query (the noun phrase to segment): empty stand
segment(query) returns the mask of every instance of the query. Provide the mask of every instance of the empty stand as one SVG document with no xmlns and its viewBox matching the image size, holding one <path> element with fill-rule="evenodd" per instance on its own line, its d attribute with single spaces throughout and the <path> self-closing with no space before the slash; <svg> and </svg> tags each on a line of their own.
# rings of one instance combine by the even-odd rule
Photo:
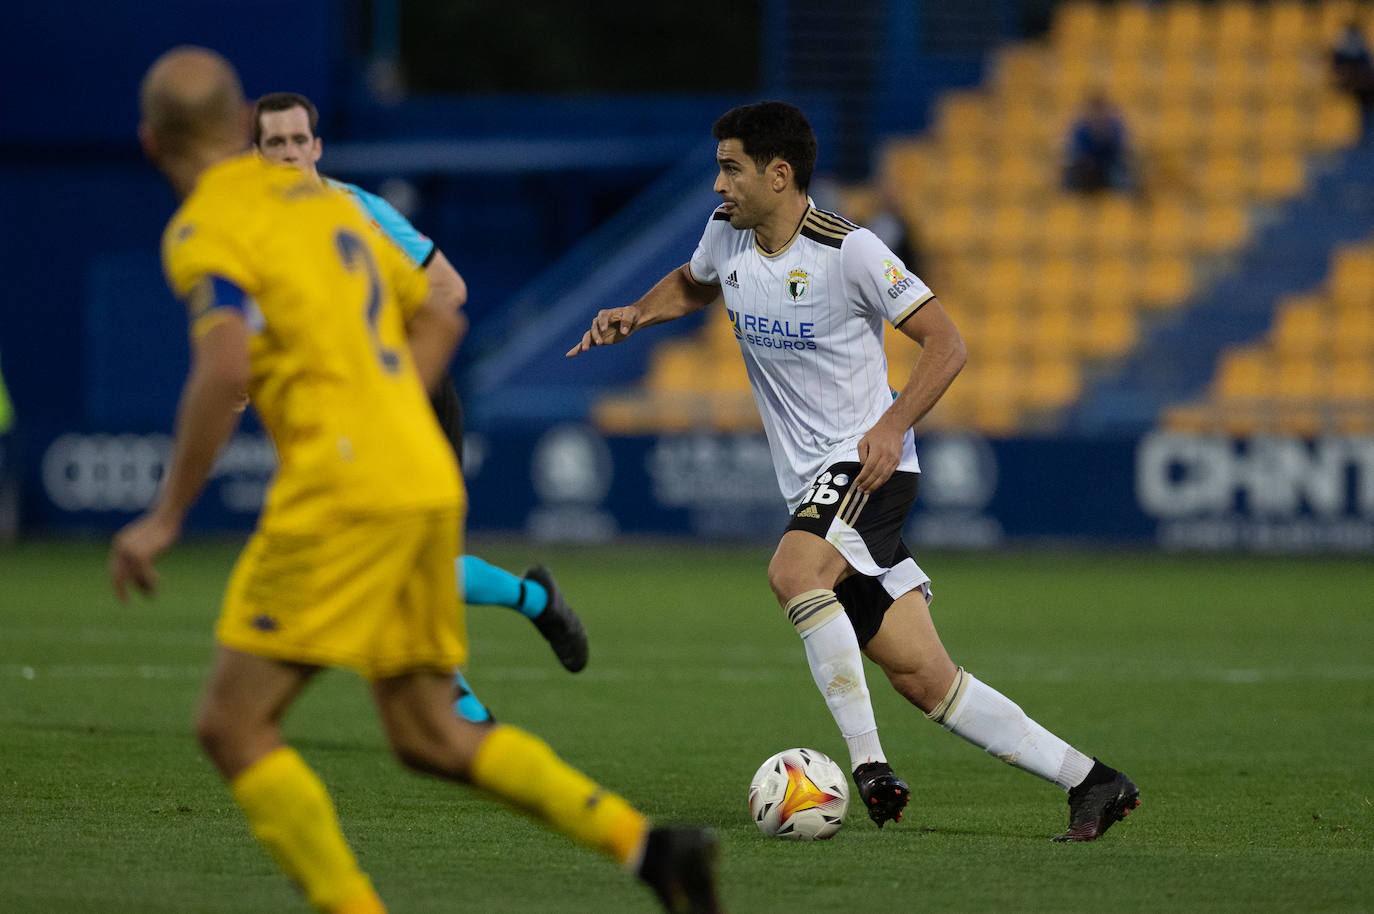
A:
<svg viewBox="0 0 1374 914">
<path fill-rule="evenodd" d="M 1055 417 L 1082 395 L 1088 378 L 1131 351 L 1151 323 L 1172 314 L 1254 236 L 1256 212 L 1305 193 L 1314 156 L 1354 145 L 1360 132 L 1358 108 L 1329 84 L 1327 46 L 1348 18 L 1374 25 L 1374 3 L 1223 0 L 1109 4 L 1072 0 L 1059 5 L 1045 40 L 1019 43 L 997 52 L 982 86 L 945 93 L 926 134 L 891 140 L 877 154 L 874 186 L 844 193 L 851 217 L 863 222 L 882 205 L 891 206 L 918 231 L 926 279 L 959 325 L 970 350 L 970 364 L 926 423 L 1003 435 L 1052 428 Z M 1368 399 L 1374 354 L 1374 247 L 1338 254 L 1327 288 L 1285 304 L 1268 338 L 1224 354 L 1206 399 L 1172 406 L 1166 420 L 1180 427 L 1310 429 L 1338 419 L 1350 427 L 1352 411 L 1320 406 Z M 627 430 L 692 424 L 739 428 L 752 408 L 729 323 L 714 318 L 698 337 L 684 343 L 664 342 L 642 389 L 622 394 L 597 415 L 607 427 Z M 1123 111 L 1134 151 L 1139 191 L 1086 196 L 1061 189 L 1065 134 L 1086 96 L 1100 90 Z M 901 386 L 920 349 L 899 333 L 888 333 L 891 383 Z M 689 410 L 671 404 L 695 398 L 703 404 Z M 670 405 L 659 423 L 653 403 Z"/>
</svg>

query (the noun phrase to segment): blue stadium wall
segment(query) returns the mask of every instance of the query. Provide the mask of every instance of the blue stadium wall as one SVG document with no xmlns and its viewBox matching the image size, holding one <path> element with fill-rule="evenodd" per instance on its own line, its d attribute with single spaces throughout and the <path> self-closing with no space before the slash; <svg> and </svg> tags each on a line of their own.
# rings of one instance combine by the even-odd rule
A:
<svg viewBox="0 0 1374 914">
<path fill-rule="evenodd" d="M 1153 547 L 1182 551 L 1328 552 L 1367 553 L 1374 545 L 1374 437 L 1333 437 L 1312 440 L 1272 437 L 1245 440 L 1151 431 L 1138 437 L 987 440 L 969 435 L 925 436 L 918 442 L 924 473 L 919 500 L 905 535 L 912 546 L 987 549 L 1013 544 L 1049 543 L 1101 547 Z M 654 436 L 608 437 L 580 422 L 468 435 L 465 451 L 472 531 L 560 542 L 598 542 L 623 537 L 686 536 L 727 540 L 775 540 L 787 522 L 765 441 L 758 435 L 682 434 Z M 150 503 L 171 447 L 166 433 L 66 433 L 46 443 L 34 488 L 38 528 L 55 531 L 110 530 Z M 244 530 L 252 525 L 274 466 L 272 444 L 260 433 L 244 432 L 223 453 L 190 524 L 200 530 Z"/>
<path fill-rule="evenodd" d="M 250 0 L 192 0 L 168 15 L 131 15 L 140 6 L 59 0 L 8 11 L 0 68 L 8 92 L 0 113 L 0 359 L 20 419 L 0 466 L 19 454 L 25 534 L 108 532 L 150 502 L 166 461 L 173 408 L 186 367 L 185 318 L 163 288 L 156 256 L 159 234 L 175 202 L 134 144 L 137 81 L 150 60 L 175 43 L 203 43 L 220 49 L 240 66 L 249 95 L 289 86 L 320 100 L 327 142 L 342 126 L 330 112 L 348 113 L 355 143 L 330 146 L 364 185 L 395 169 L 375 167 L 376 143 L 411 137 L 530 139 L 556 127 L 569 147 L 614 133 L 614 149 L 654 148 L 655 154 L 609 170 L 566 161 L 560 169 L 451 172 L 442 180 L 415 173 L 423 208 L 415 220 L 437 237 L 470 281 L 474 317 L 490 316 L 581 236 L 700 145 L 705 124 L 735 99 L 431 99 L 358 115 L 357 67 L 343 25 L 349 6 L 313 0 L 283 6 Z M 994 441 L 959 436 L 921 440 L 926 479 L 908 534 L 913 544 L 993 548 L 1008 543 L 1046 540 L 1184 549 L 1368 551 L 1374 544 L 1374 440 L 1345 438 L 1229 440 L 1166 434 L 1145 425 L 1107 439 L 1083 437 Z M 467 444 L 472 530 L 554 540 L 667 535 L 772 539 L 785 523 L 764 442 L 755 435 L 603 437 L 572 414 L 559 420 L 477 425 Z M 250 419 L 223 456 L 190 525 L 199 532 L 250 528 L 272 470 L 273 448 Z M 965 59 L 924 89 L 977 74 Z M 522 239 L 520 246 L 492 246 L 490 237 Z M 916 103 L 902 127 L 921 126 Z"/>
</svg>

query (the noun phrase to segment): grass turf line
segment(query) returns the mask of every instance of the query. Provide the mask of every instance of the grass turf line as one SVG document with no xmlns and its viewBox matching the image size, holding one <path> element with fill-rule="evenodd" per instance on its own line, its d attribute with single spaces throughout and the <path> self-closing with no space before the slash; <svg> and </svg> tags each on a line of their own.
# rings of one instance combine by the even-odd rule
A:
<svg viewBox="0 0 1374 914">
<path fill-rule="evenodd" d="M 772 751 L 801 744 L 846 757 L 789 628 L 766 589 L 767 548 L 558 548 L 476 544 L 474 553 L 518 572 L 536 560 L 551 565 L 593 638 L 589 669 L 566 675 L 527 621 L 505 610 L 471 607 L 468 615 L 474 650 L 468 678 L 501 718 L 537 731 L 565 757 L 662 820 L 703 820 L 723 833 L 722 890 L 731 911 L 968 910 L 1368 911 L 1374 887 L 1367 863 L 1374 848 L 1373 614 L 1374 570 L 1361 561 L 1092 554 L 922 555 L 935 581 L 937 623 L 951 655 L 1073 744 L 1127 770 L 1142 788 L 1143 806 L 1096 844 L 1063 847 L 1047 840 L 1066 824 L 1064 795 L 930 725 L 891 692 L 874 666 L 867 670 L 887 754 L 914 789 L 905 822 L 877 831 L 855 805 L 836 840 L 807 846 L 763 839 L 748 819 L 744 798 L 751 772 Z M 104 582 L 104 544 L 34 543 L 0 550 L 0 911 L 10 912 L 307 910 L 257 845 L 190 734 L 221 588 L 236 551 L 234 544 L 190 543 L 163 561 L 164 590 L 155 600 L 118 607 Z M 323 676 L 288 717 L 287 734 L 328 783 L 351 842 L 396 914 L 436 911 L 655 911 L 650 895 L 597 857 L 465 790 L 403 773 L 388 757 L 362 683 L 339 673 Z"/>
</svg>

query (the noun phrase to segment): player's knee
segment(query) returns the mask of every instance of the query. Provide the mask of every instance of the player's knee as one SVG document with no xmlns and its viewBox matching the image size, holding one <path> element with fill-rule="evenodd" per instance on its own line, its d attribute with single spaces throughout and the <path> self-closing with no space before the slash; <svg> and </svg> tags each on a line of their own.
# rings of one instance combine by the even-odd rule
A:
<svg viewBox="0 0 1374 914">
<path fill-rule="evenodd" d="M 899 671 L 885 669 L 889 682 L 899 694 L 923 712 L 928 713 L 939 704 L 948 685 L 936 681 L 934 670 L 917 667 Z"/>
<path fill-rule="evenodd" d="M 232 767 L 231 758 L 234 754 L 234 748 L 242 742 L 241 727 L 234 717 L 223 709 L 213 704 L 206 704 L 198 711 L 194 724 L 195 736 L 203 752 L 222 770 Z"/>
<path fill-rule="evenodd" d="M 824 586 L 817 583 L 815 574 L 798 568 L 794 563 L 780 562 L 775 559 L 768 567 L 768 583 L 780 605 L 784 606 L 797 595 Z"/>
<path fill-rule="evenodd" d="M 467 781 L 472 753 L 465 751 L 461 740 L 446 739 L 443 735 L 434 734 L 405 733 L 391 735 L 390 744 L 394 755 L 403 766 L 418 773 L 438 776 L 454 780 Z"/>
</svg>

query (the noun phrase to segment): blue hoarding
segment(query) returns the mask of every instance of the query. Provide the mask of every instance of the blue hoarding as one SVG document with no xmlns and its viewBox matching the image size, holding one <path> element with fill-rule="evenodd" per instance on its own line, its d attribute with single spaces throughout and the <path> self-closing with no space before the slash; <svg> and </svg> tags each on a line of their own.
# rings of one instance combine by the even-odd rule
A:
<svg viewBox="0 0 1374 914">
<path fill-rule="evenodd" d="M 1139 438 L 990 440 L 968 435 L 928 436 L 918 442 L 923 468 L 920 494 L 906 533 L 912 547 L 991 548 L 1041 540 L 1202 550 L 1363 552 L 1374 549 L 1374 437 L 1256 438 L 1244 440 L 1156 431 Z M 469 435 L 464 459 L 470 496 L 469 530 L 513 534 L 545 541 L 602 541 L 621 536 L 686 536 L 720 539 L 775 539 L 788 521 L 762 435 L 683 434 L 627 437 L 606 436 L 587 425 L 567 424 L 546 429 Z M 150 502 L 160 479 L 171 441 L 163 434 L 64 434 L 42 447 L 36 525 L 46 529 L 111 528 Z M 273 448 L 261 433 L 244 432 L 224 452 L 190 525 L 201 530 L 250 528 L 273 470 Z"/>
</svg>

